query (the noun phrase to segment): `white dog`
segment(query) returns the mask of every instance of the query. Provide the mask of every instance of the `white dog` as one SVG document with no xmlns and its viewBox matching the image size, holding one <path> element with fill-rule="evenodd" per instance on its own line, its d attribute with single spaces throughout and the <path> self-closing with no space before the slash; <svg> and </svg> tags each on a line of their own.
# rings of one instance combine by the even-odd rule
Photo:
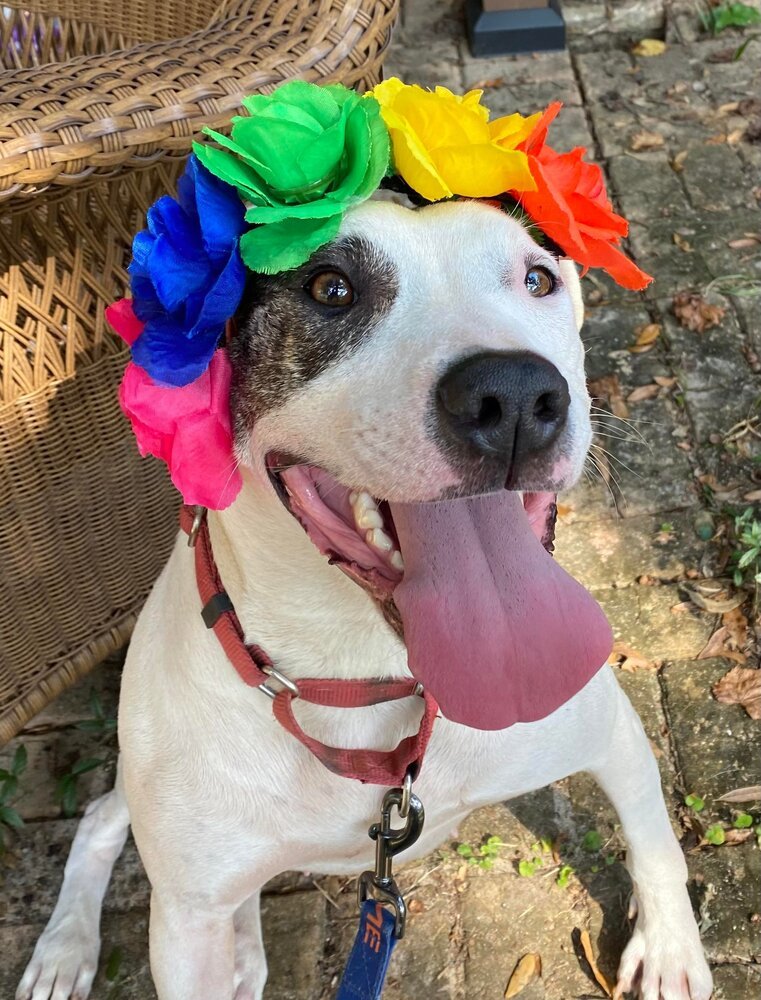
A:
<svg viewBox="0 0 761 1000">
<path fill-rule="evenodd" d="M 534 243 L 520 223 L 490 204 L 460 201 L 419 208 L 380 198 L 349 211 L 338 238 L 298 270 L 271 277 L 254 276 L 230 348 L 235 372 L 232 403 L 244 488 L 229 510 L 207 516 L 217 569 L 249 641 L 262 648 L 287 679 L 411 677 L 408 665 L 441 706 L 416 788 L 428 816 L 421 838 L 402 860 L 430 853 L 472 809 L 522 794 L 580 770 L 593 773 L 621 818 L 638 909 L 636 928 L 621 961 L 618 988 L 652 1000 L 708 1000 L 713 987 L 685 886 L 686 866 L 666 813 L 656 765 L 640 722 L 604 661 L 610 636 L 595 603 L 545 553 L 539 541 L 551 539 L 552 493 L 575 483 L 592 436 L 579 330 L 583 314 L 575 267 Z M 273 718 L 272 701 L 240 679 L 214 632 L 201 619 L 193 551 L 183 532 L 140 617 L 125 666 L 119 715 L 120 765 L 115 790 L 90 805 L 76 835 L 57 906 L 18 988 L 18 1000 L 86 998 L 98 961 L 100 904 L 130 824 L 152 886 L 150 930 L 151 967 L 160 1000 L 259 1000 L 267 977 L 258 912 L 263 883 L 286 868 L 345 875 L 372 866 L 373 847 L 366 830 L 378 814 L 383 789 L 333 773 Z M 389 749 L 420 726 L 420 697 L 346 710 L 294 701 L 299 723 L 309 735 L 335 747 Z"/>
</svg>

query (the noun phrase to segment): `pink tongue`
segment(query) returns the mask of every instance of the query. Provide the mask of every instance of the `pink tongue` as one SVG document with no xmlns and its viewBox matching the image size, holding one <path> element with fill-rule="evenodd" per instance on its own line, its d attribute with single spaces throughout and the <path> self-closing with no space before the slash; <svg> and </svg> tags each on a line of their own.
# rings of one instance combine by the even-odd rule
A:
<svg viewBox="0 0 761 1000">
<path fill-rule="evenodd" d="M 405 565 L 404 578 L 394 591 L 394 600 L 402 617 L 410 671 L 438 701 L 445 718 L 481 730 L 500 730 L 515 723 L 535 721 L 550 714 L 579 691 L 604 664 L 612 647 L 611 629 L 601 609 L 588 592 L 556 563 L 534 536 L 518 493 L 505 491 L 473 499 L 414 504 L 390 505 Z"/>
</svg>

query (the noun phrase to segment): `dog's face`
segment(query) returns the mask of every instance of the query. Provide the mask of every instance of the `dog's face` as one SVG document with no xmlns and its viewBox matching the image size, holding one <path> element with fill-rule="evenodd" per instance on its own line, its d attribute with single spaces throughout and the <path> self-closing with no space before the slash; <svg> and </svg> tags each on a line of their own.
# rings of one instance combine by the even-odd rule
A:
<svg viewBox="0 0 761 1000">
<path fill-rule="evenodd" d="M 272 451 L 321 467 L 347 487 L 385 500 L 405 502 L 474 494 L 500 489 L 555 490 L 569 486 L 579 476 L 590 440 L 589 405 L 574 306 L 579 294 L 575 269 L 538 246 L 519 223 L 496 207 L 472 202 L 450 203 L 415 209 L 380 201 L 367 203 L 347 215 L 337 240 L 320 250 L 302 268 L 272 277 L 256 276 L 241 312 L 232 354 L 235 371 L 233 398 L 238 453 L 244 464 L 258 465 Z"/>
</svg>

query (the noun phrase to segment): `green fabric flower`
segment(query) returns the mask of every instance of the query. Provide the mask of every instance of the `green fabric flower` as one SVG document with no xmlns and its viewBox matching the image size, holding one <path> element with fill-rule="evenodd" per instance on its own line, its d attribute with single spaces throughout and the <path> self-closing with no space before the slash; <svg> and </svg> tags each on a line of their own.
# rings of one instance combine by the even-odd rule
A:
<svg viewBox="0 0 761 1000">
<path fill-rule="evenodd" d="M 294 80 L 279 87 L 272 95 L 251 95 L 242 101 L 249 115 L 233 117 L 230 137 L 204 129 L 222 148 L 194 143 L 194 151 L 205 167 L 219 179 L 236 187 L 241 198 L 249 205 L 244 219 L 255 226 L 240 237 L 240 252 L 245 265 L 255 272 L 274 273 L 300 266 L 314 251 L 337 235 L 344 212 L 366 199 L 376 190 L 389 167 L 390 149 L 388 130 L 381 117 L 378 102 L 338 84 L 322 86 Z"/>
</svg>

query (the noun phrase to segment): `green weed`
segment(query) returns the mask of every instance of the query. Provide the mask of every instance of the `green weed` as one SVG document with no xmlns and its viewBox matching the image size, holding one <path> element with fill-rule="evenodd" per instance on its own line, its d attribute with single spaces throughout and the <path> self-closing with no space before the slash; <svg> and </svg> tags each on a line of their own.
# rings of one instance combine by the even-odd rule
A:
<svg viewBox="0 0 761 1000">
<path fill-rule="evenodd" d="M 18 811 L 9 804 L 10 800 L 17 794 L 19 786 L 19 778 L 26 768 L 28 759 L 26 748 L 21 744 L 16 750 L 9 770 L 0 769 L 0 854 L 5 852 L 7 834 L 10 830 L 24 827 L 24 822 Z"/>
<path fill-rule="evenodd" d="M 465 843 L 459 844 L 456 849 L 458 854 L 465 859 L 472 865 L 476 865 L 482 869 L 487 870 L 492 868 L 494 863 L 504 845 L 501 839 L 497 836 L 491 836 L 481 845 L 475 846 Z"/>
</svg>

